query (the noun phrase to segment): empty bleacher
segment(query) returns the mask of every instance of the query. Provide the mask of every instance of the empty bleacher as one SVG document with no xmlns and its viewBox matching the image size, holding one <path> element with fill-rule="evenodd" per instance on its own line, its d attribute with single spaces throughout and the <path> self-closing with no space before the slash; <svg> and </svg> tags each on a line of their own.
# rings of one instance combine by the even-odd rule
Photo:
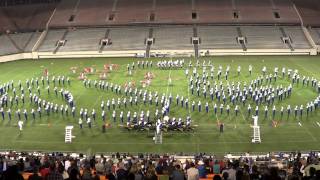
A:
<svg viewBox="0 0 320 180">
<path fill-rule="evenodd" d="M 247 43 L 246 45 L 248 49 L 285 49 L 288 47 L 282 42 L 281 37 L 281 32 L 280 32 L 278 27 L 274 26 L 244 26 L 240 28 L 242 29 L 243 34 L 247 39 Z"/>
<path fill-rule="evenodd" d="M 237 45 L 236 37 L 238 36 L 237 32 L 236 27 L 230 26 L 199 26 L 198 29 L 198 35 L 201 39 L 200 49 L 240 49 L 241 47 L 238 43 Z"/>
<path fill-rule="evenodd" d="M 124 24 L 129 23 L 142 23 L 149 22 L 150 18 L 150 12 L 152 11 L 153 1 L 151 0 L 117 0 L 117 4 L 115 12 L 115 20 L 108 23 Z"/>
<path fill-rule="evenodd" d="M 231 0 L 230 1 L 212 0 L 196 0 L 195 3 L 195 10 L 197 13 L 198 18 L 197 22 L 202 23 L 206 23 L 210 22 L 215 23 L 229 23 L 233 22 L 232 15 L 232 7 Z"/>
<path fill-rule="evenodd" d="M 320 28 L 310 28 L 309 31 L 313 39 L 317 45 L 320 45 Z"/>
<path fill-rule="evenodd" d="M 260 24 L 261 23 L 273 23 L 275 19 L 274 20 L 273 14 L 272 7 L 269 1 L 246 0 L 245 0 L 236 0 L 235 2 L 236 11 L 238 11 L 239 18 L 238 19 L 239 22 L 254 23 Z"/>
<path fill-rule="evenodd" d="M 305 36 L 301 28 L 302 27 L 284 27 L 284 29 L 287 35 L 291 38 L 292 42 L 291 45 L 292 43 L 293 48 L 298 49 L 306 49 L 311 47 L 311 46 Z"/>
<path fill-rule="evenodd" d="M 105 47 L 103 51 L 107 51 L 111 50 L 113 51 L 130 50 L 144 50 L 146 49 L 145 40 L 148 36 L 148 28 L 142 27 L 128 27 L 126 28 L 114 28 L 110 29 L 109 36 L 110 41 L 111 39 L 111 44 Z"/>
<path fill-rule="evenodd" d="M 93 28 L 89 29 L 82 29 L 70 30 L 66 36 L 65 38 L 67 41 L 65 45 L 58 50 L 60 51 L 98 51 L 100 39 L 102 39 L 103 38 L 106 31 L 106 29 L 104 28 Z"/>
<path fill-rule="evenodd" d="M 50 26 L 53 27 L 63 27 L 73 25 L 73 21 L 70 21 L 71 16 L 76 12 L 74 11 L 77 4 L 78 0 L 62 0 L 57 7 L 55 12 L 50 23 Z"/>
<path fill-rule="evenodd" d="M 156 1 L 155 13 L 157 22 L 166 23 L 192 23 L 192 9 L 191 0 L 176 0 L 164 1 L 158 0 L 160 1 Z"/>
<path fill-rule="evenodd" d="M 9 35 L 14 42 L 19 48 L 25 52 L 31 52 L 32 49 L 34 45 L 39 37 L 41 33 L 39 32 L 31 32 L 29 33 L 23 33 L 11 34 Z"/>
<path fill-rule="evenodd" d="M 0 29 L 1 31 L 5 31 L 9 29 L 12 32 L 22 32 L 38 30 L 44 29 L 47 22 L 55 7 L 55 4 L 43 4 L 41 5 L 24 5 L 5 7 L 0 8 Z"/>
<path fill-rule="evenodd" d="M 115 1 L 111 0 L 81 0 L 77 9 L 73 23 L 74 24 L 81 26 L 96 25 L 103 25 L 107 24 L 108 20 L 108 17 L 112 10 L 113 2 Z"/>
<path fill-rule="evenodd" d="M 61 38 L 65 32 L 65 30 L 63 29 L 61 30 L 49 30 L 38 51 L 47 52 L 53 52 L 55 50 L 57 41 L 61 39 Z"/>
<path fill-rule="evenodd" d="M 0 55 L 5 55 L 18 53 L 19 51 L 12 43 L 10 39 L 9 39 L 7 35 L 4 34 L 0 36 Z"/>
<path fill-rule="evenodd" d="M 193 49 L 193 45 L 191 43 L 191 38 L 193 35 L 193 27 L 158 27 L 153 29 L 153 37 L 155 38 L 155 42 L 154 43 L 151 47 L 152 50 L 174 50 L 185 49 L 190 50 L 188 49 Z"/>
<path fill-rule="evenodd" d="M 298 15 L 294 7 L 294 3 L 290 0 L 231 0 L 227 1 L 217 0 L 160 0 L 156 1 L 150 0 L 139 0 L 135 1 L 125 0 L 62 0 L 57 9 L 50 24 L 51 27 L 82 26 L 97 26 L 119 24 L 123 25 L 141 23 L 163 23 L 167 24 L 218 23 L 228 24 L 232 23 L 267 24 L 273 24 L 277 23 L 288 24 L 299 24 L 300 22 Z M 297 7 L 301 12 L 302 18 L 305 18 L 308 23 L 320 25 L 318 18 L 320 5 L 316 0 L 308 0 L 308 6 L 304 5 L 303 1 L 296 0 Z"/>
<path fill-rule="evenodd" d="M 274 10 L 278 12 L 279 12 L 280 18 L 275 20 L 276 23 L 296 24 L 298 24 L 300 23 L 298 15 L 295 10 L 292 2 L 290 1 L 292 0 L 273 0 L 274 4 Z"/>
<path fill-rule="evenodd" d="M 16 28 L 14 24 L 10 20 L 7 16 L 4 11 L 4 8 L 0 8 L 0 31 L 2 32 L 6 32 L 8 30 L 13 30 L 13 32 Z"/>
<path fill-rule="evenodd" d="M 294 2 L 302 18 L 305 25 L 318 26 L 320 25 L 320 18 L 319 20 L 320 14 L 320 1 L 318 0 L 302 0 L 304 1 L 298 0 L 294 0 Z"/>
</svg>

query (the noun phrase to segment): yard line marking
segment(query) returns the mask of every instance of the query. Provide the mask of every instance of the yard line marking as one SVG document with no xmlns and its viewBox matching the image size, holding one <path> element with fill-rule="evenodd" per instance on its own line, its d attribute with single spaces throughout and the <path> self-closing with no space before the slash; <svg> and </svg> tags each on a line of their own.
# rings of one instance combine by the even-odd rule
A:
<svg viewBox="0 0 320 180">
<path fill-rule="evenodd" d="M 310 132 L 306 127 L 303 127 L 303 128 L 305 131 L 314 141 L 318 141 L 316 137 L 311 133 Z M 300 121 L 299 124 L 301 124 Z M 301 126 L 302 128 L 302 125 Z"/>
<path fill-rule="evenodd" d="M 167 81 L 167 87 L 166 92 L 166 96 L 168 96 L 169 87 L 170 85 L 170 80 L 172 84 L 171 76 L 171 72 L 172 72 L 170 68 L 169 73 L 169 77 Z"/>
</svg>

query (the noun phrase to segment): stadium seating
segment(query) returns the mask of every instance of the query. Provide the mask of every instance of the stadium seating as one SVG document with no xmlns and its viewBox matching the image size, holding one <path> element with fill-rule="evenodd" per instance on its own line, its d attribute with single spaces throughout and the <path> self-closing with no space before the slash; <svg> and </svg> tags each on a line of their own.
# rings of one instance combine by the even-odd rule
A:
<svg viewBox="0 0 320 180">
<path fill-rule="evenodd" d="M 41 33 L 39 32 L 29 32 L 31 33 L 26 33 L 10 34 L 10 36 L 17 46 L 25 52 L 31 52 L 32 49 L 35 44 Z"/>
<path fill-rule="evenodd" d="M 5 13 L 4 8 L 0 8 L 0 31 L 3 32 L 7 31 L 8 30 L 12 30 L 16 29 L 14 25 L 10 20 Z"/>
<path fill-rule="evenodd" d="M 128 0 L 117 0 L 117 5 L 115 11 L 115 20 L 113 21 L 109 21 L 109 23 L 122 24 L 131 24 L 144 23 L 150 21 L 150 12 L 152 11 L 153 1 L 147 0 L 134 0 L 136 1 Z"/>
<path fill-rule="evenodd" d="M 136 166 L 141 166 L 141 162 L 146 163 L 145 168 L 141 168 L 141 172 L 144 176 L 148 168 L 155 168 L 155 174 L 159 180 L 168 179 L 176 165 L 180 165 L 182 175 L 187 175 L 186 170 L 190 168 L 190 164 L 194 162 L 196 169 L 203 165 L 206 170 L 205 177 L 200 177 L 200 180 L 212 180 L 216 175 L 221 176 L 225 173 L 229 173 L 231 168 L 235 169 L 230 172 L 237 172 L 237 178 L 245 177 L 249 179 L 248 174 L 251 177 L 262 177 L 262 179 L 276 179 L 269 176 L 270 171 L 274 172 L 273 176 L 280 180 L 280 173 L 284 179 L 290 179 L 295 176 L 297 179 L 304 178 L 309 175 L 308 171 L 310 167 L 315 167 L 318 171 L 315 180 L 319 178 L 319 170 L 317 166 L 319 159 L 319 152 L 285 152 L 262 154 L 227 154 L 223 157 L 214 156 L 203 154 L 197 154 L 193 156 L 183 155 L 160 155 L 154 154 L 146 155 L 140 154 L 139 156 L 127 154 L 100 155 L 92 156 L 81 155 L 74 153 L 70 154 L 64 153 L 54 153 L 50 154 L 38 152 L 30 153 L 25 152 L 21 153 L 15 152 L 1 152 L 2 159 L 7 161 L 6 170 L 19 165 L 19 172 L 25 180 L 27 180 L 32 173 L 33 169 L 41 166 L 39 175 L 46 172 L 46 164 L 55 163 L 64 170 L 63 163 L 71 164 L 71 169 L 77 169 L 77 173 L 81 176 L 86 172 L 92 175 L 97 173 L 99 180 L 105 180 L 107 179 L 105 170 L 100 169 L 109 168 L 114 175 L 118 174 L 116 170 L 126 167 L 126 171 L 131 172 L 131 167 Z M 0 174 L 3 177 L 8 177 L 4 170 Z M 44 159 L 44 161 L 35 161 L 35 159 Z M 68 169 L 64 174 L 71 173 Z M 251 169 L 253 171 L 246 171 L 246 168 Z M 29 166 L 22 166 L 24 162 Z M 59 170 L 59 174 L 63 173 Z"/>
<path fill-rule="evenodd" d="M 198 18 L 197 22 L 202 23 L 214 22 L 215 23 L 231 23 L 233 22 L 232 15 L 232 6 L 231 1 L 210 0 L 198 0 L 196 1 L 195 2 L 195 11 L 197 12 Z"/>
<path fill-rule="evenodd" d="M 96 26 L 103 25 L 107 24 L 108 20 L 108 17 L 112 10 L 113 2 L 115 1 L 111 0 L 82 0 L 84 1 L 80 1 L 76 11 L 74 12 L 75 16 L 73 21 L 72 24 L 75 24 L 79 26 Z M 71 15 L 70 13 L 69 11 L 69 15 Z"/>
<path fill-rule="evenodd" d="M 58 50 L 60 51 L 98 51 L 100 39 L 104 37 L 106 30 L 105 28 L 95 28 L 97 29 L 91 28 L 93 29 L 80 29 L 70 30 L 65 38 L 67 41 L 65 45 Z"/>
<path fill-rule="evenodd" d="M 110 33 L 108 38 L 110 38 L 112 43 L 104 49 L 106 51 L 111 50 L 115 51 L 124 50 L 145 50 L 146 46 L 144 42 L 145 40 L 148 36 L 148 28 L 140 27 L 130 27 L 128 28 L 114 28 L 110 29 Z"/>
<path fill-rule="evenodd" d="M 39 49 L 37 50 L 45 52 L 51 52 L 49 51 L 53 52 L 55 50 L 56 46 L 56 42 L 61 39 L 61 38 L 63 35 L 65 31 L 65 30 L 61 29 L 63 30 L 50 30 L 47 34 L 47 35 L 41 45 Z"/>
<path fill-rule="evenodd" d="M 40 30 L 44 29 L 49 18 L 55 6 L 55 4 L 44 4 L 40 5 L 24 5 L 0 8 L 0 25 L 1 29 L 0 30 L 3 31 L 9 30 L 12 32 L 24 32 L 29 31 Z"/>
<path fill-rule="evenodd" d="M 319 21 L 320 13 L 320 1 L 316 0 L 305 0 L 301 1 L 297 0 L 294 0 L 295 5 L 296 5 L 303 20 L 304 24 L 304 25 L 317 26 L 320 24 L 320 19 Z"/>
<path fill-rule="evenodd" d="M 257 23 L 255 24 L 266 23 L 273 23 L 275 20 L 273 16 L 272 8 L 270 2 L 268 1 L 245 0 L 244 0 L 237 0 L 235 4 L 236 10 L 239 11 L 239 17 L 238 21 L 240 22 Z"/>
<path fill-rule="evenodd" d="M 287 49 L 287 46 L 282 42 L 281 37 L 282 36 L 280 32 L 278 27 L 274 26 L 243 26 L 245 27 L 241 27 L 242 33 L 243 31 L 243 36 L 247 37 L 247 44 L 246 44 L 248 49 Z"/>
<path fill-rule="evenodd" d="M 0 46 L 1 52 L 0 50 L 0 55 L 4 55 L 18 53 L 19 51 L 12 43 L 10 39 L 7 34 L 6 36 L 5 34 L 0 36 Z"/>
<path fill-rule="evenodd" d="M 274 22 L 278 23 L 293 24 L 298 24 L 300 23 L 298 15 L 294 8 L 294 7 L 291 1 L 289 0 L 272 0 L 272 5 L 274 10 L 279 13 L 280 18 L 279 18 Z"/>
<path fill-rule="evenodd" d="M 320 45 L 320 28 L 310 28 L 309 30 L 311 34 L 313 39 L 317 45 Z"/>
<path fill-rule="evenodd" d="M 198 35 L 201 39 L 200 49 L 239 49 L 242 47 L 241 46 L 237 44 L 236 37 L 238 36 L 236 28 L 233 26 L 199 26 L 198 29 Z"/>
<path fill-rule="evenodd" d="M 192 23 L 191 15 L 192 15 L 191 1 L 181 0 L 172 0 L 170 1 L 157 1 L 155 11 L 156 18 L 156 22 L 161 23 Z"/>
<path fill-rule="evenodd" d="M 155 38 L 155 42 L 154 43 L 151 47 L 152 50 L 167 50 L 188 49 L 193 49 L 193 45 L 191 43 L 191 37 L 193 36 L 193 32 L 192 27 L 158 27 L 154 29 L 153 37 Z"/>
<path fill-rule="evenodd" d="M 286 27 L 284 28 L 287 35 L 291 38 L 292 42 L 292 46 L 296 49 L 303 49 L 310 48 L 311 46 L 305 36 L 301 28 L 302 27 Z"/>
<path fill-rule="evenodd" d="M 76 11 L 75 7 L 76 7 L 77 0 L 65 0 L 61 1 L 56 8 L 56 11 L 55 11 L 51 21 L 50 24 L 51 27 L 64 27 L 73 25 L 73 21 L 69 21 L 71 17 Z"/>
</svg>

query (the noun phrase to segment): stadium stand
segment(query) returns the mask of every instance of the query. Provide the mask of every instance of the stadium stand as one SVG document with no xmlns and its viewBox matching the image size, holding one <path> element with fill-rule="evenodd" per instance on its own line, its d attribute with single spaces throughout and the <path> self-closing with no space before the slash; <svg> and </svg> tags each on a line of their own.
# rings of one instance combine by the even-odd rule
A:
<svg viewBox="0 0 320 180">
<path fill-rule="evenodd" d="M 240 17 L 238 17 L 239 22 L 256 23 L 256 24 L 263 23 L 271 23 L 275 22 L 275 18 L 273 18 L 273 13 L 271 5 L 269 1 L 265 1 L 247 0 L 236 0 L 235 3 L 236 10 L 234 10 L 238 15 Z M 238 18 L 233 18 L 236 20 Z"/>
<path fill-rule="evenodd" d="M 166 50 L 166 49 L 170 50 L 183 49 L 193 49 L 193 47 L 191 43 L 191 38 L 193 35 L 193 31 L 192 27 L 185 27 L 181 26 L 183 27 L 157 27 L 152 30 L 154 30 L 153 34 L 154 33 L 153 37 L 155 38 L 155 42 L 154 43 L 151 47 L 152 50 Z"/>
<path fill-rule="evenodd" d="M 240 49 L 241 47 L 237 42 L 236 40 L 237 36 L 237 32 L 236 27 L 232 26 L 199 26 L 198 29 L 198 36 L 201 38 L 200 49 Z"/>
<path fill-rule="evenodd" d="M 232 15 L 232 6 L 231 1 L 210 0 L 198 0 L 196 1 L 195 2 L 195 10 L 197 13 L 197 22 L 202 23 L 206 23 L 210 22 L 215 23 L 231 23 L 233 22 Z"/>
<path fill-rule="evenodd" d="M 311 47 L 311 46 L 303 33 L 303 30 L 302 32 L 301 27 L 284 27 L 285 31 L 290 38 L 291 38 L 293 47 L 296 49 L 306 49 Z"/>
<path fill-rule="evenodd" d="M 106 30 L 105 28 L 95 28 L 97 29 L 91 28 L 93 29 L 78 29 L 70 30 L 66 36 L 65 38 L 67 41 L 65 45 L 58 50 L 60 51 L 98 51 L 100 39 L 103 38 L 104 34 L 105 34 Z"/>
<path fill-rule="evenodd" d="M 25 52 L 31 52 L 33 46 L 39 37 L 41 33 L 39 32 L 31 32 L 29 33 L 23 33 L 11 34 L 9 35 L 13 41 L 18 47 L 20 49 Z"/>
<path fill-rule="evenodd" d="M 108 51 L 111 50 L 115 51 L 124 50 L 144 50 L 146 49 L 145 40 L 148 36 L 148 28 L 140 27 L 131 27 L 127 28 L 114 28 L 110 29 L 109 37 L 111 41 L 111 44 L 104 48 L 104 51 Z"/>
<path fill-rule="evenodd" d="M 286 45 L 282 42 L 281 38 L 281 34 L 278 27 L 274 26 L 245 26 L 241 28 L 244 36 L 247 37 L 247 48 L 250 49 L 287 49 Z"/>
<path fill-rule="evenodd" d="M 108 16 L 111 14 L 114 0 L 83 0 L 79 2 L 79 5 L 75 14 L 72 24 L 75 24 L 79 26 L 97 26 L 106 25 L 108 22 Z"/>
<path fill-rule="evenodd" d="M 10 20 L 6 15 L 4 11 L 4 8 L 0 8 L 0 31 L 2 32 L 6 32 L 6 31 L 15 29 L 15 27 Z"/>
<path fill-rule="evenodd" d="M 19 53 L 19 51 L 14 45 L 10 39 L 7 34 L 4 34 L 0 36 L 0 46 L 1 52 L 0 50 L 0 55 L 5 55 L 10 54 Z"/>
<path fill-rule="evenodd" d="M 308 49 L 314 48 L 307 33 L 300 28 L 299 12 L 306 25 L 316 25 L 319 21 L 317 17 L 319 4 L 316 0 L 307 0 L 305 5 L 298 0 L 293 1 L 287 0 L 265 0 L 261 1 L 247 0 L 232 0 L 228 1 L 212 0 L 175 0 L 171 1 L 141 0 L 136 1 L 124 0 L 62 0 L 62 2 L 12 6 L 0 8 L 0 28 L 1 32 L 11 31 L 6 38 L 16 48 L 10 51 L 8 47 L 3 53 L 30 52 L 34 44 L 39 41 L 39 52 L 96 51 L 101 54 L 105 54 L 109 51 L 138 51 L 145 50 L 147 55 L 153 50 L 186 50 L 189 54 L 194 49 L 194 55 L 198 55 L 200 50 L 216 49 L 220 52 L 225 51 L 248 52 L 247 50 L 256 49 L 261 52 L 267 50 L 270 54 L 269 48 L 282 51 L 300 49 L 308 53 Z M 17 35 L 12 32 L 28 32 L 47 29 L 41 38 L 38 34 L 31 38 L 29 34 Z M 309 29 L 311 36 L 318 44 L 317 33 L 313 28 Z M 191 37 L 199 37 L 199 44 L 192 45 Z M 64 46 L 56 46 L 57 40 L 65 39 Z M 146 38 L 154 39 L 153 43 L 146 45 Z M 101 39 L 110 40 L 109 44 L 100 44 Z M 282 41 L 282 37 L 291 38 L 285 45 Z M 244 38 L 245 42 L 239 41 L 238 37 Z"/>
<path fill-rule="evenodd" d="M 0 10 L 0 21 L 1 31 L 4 31 L 9 30 L 12 32 L 22 32 L 40 30 L 44 29 L 49 18 L 52 12 L 55 7 L 55 4 L 45 4 L 39 5 L 35 4 L 37 5 L 24 5 L 5 7 L 1 7 Z"/>
<path fill-rule="evenodd" d="M 189 0 L 172 0 L 170 1 L 157 1 L 155 11 L 156 21 L 159 23 L 192 23 L 192 14 L 191 1 Z"/>
<path fill-rule="evenodd" d="M 150 17 L 153 6 L 153 1 L 151 0 L 138 0 L 134 1 L 130 0 L 117 0 L 117 5 L 115 11 L 115 20 L 113 21 L 109 21 L 109 23 L 124 24 L 130 24 L 145 23 L 150 21 Z"/>
<path fill-rule="evenodd" d="M 298 15 L 294 8 L 294 7 L 291 1 L 289 0 L 269 0 L 272 2 L 273 10 L 278 13 L 280 18 L 275 18 L 278 20 L 274 21 L 277 23 L 288 24 L 298 24 L 300 23 Z"/>
<path fill-rule="evenodd" d="M 320 28 L 309 28 L 309 30 L 313 38 L 313 39 L 317 45 L 320 45 Z"/>
<path fill-rule="evenodd" d="M 65 31 L 66 30 L 60 29 L 62 30 L 49 30 L 49 33 L 48 31 L 47 35 L 41 45 L 39 49 L 39 51 L 48 52 L 52 51 L 53 52 L 55 50 L 57 41 L 60 40 L 63 35 Z"/>
<path fill-rule="evenodd" d="M 297 0 L 294 0 L 294 2 L 303 20 L 304 24 L 304 25 L 315 26 L 319 26 L 320 24 L 320 19 L 319 21 L 320 13 L 320 2 L 316 0 L 305 0 L 301 1 Z"/>
<path fill-rule="evenodd" d="M 1 167 L 7 167 L 0 174 L 5 179 L 14 177 L 26 179 L 35 174 L 41 177 L 48 178 L 54 174 L 56 179 L 62 179 L 68 177 L 72 179 L 98 179 L 102 180 L 109 179 L 130 179 L 134 177 L 144 179 L 175 179 L 178 177 L 185 177 L 203 180 L 210 180 L 218 177 L 225 179 L 265 179 L 320 179 L 319 158 L 319 152 L 302 153 L 298 152 L 284 153 L 272 153 L 256 155 L 252 155 L 248 153 L 239 155 L 228 154 L 224 157 L 220 157 L 200 153 L 193 156 L 185 155 L 176 155 L 141 154 L 135 155 L 115 153 L 111 155 L 88 155 L 73 153 L 45 153 L 37 152 L 31 153 L 23 152 L 21 153 L 9 151 L 10 152 L 1 152 L 0 159 L 0 163 Z"/>
<path fill-rule="evenodd" d="M 51 21 L 50 24 L 51 27 L 66 27 L 70 26 L 74 24 L 74 22 L 73 22 L 76 17 L 75 16 L 77 9 L 76 10 L 79 0 L 63 0 L 62 2 L 57 5 L 56 10 L 54 13 Z"/>
</svg>

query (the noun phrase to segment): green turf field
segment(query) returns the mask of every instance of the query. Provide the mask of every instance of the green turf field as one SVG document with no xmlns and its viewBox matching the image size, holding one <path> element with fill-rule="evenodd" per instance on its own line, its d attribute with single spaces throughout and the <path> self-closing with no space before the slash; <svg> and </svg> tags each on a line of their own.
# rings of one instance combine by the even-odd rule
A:
<svg viewBox="0 0 320 180">
<path fill-rule="evenodd" d="M 277 127 L 272 127 L 271 107 L 269 107 L 269 116 L 265 120 L 262 105 L 260 109 L 260 119 L 262 144 L 251 144 L 252 129 L 250 125 L 252 121 L 247 115 L 247 109 L 240 104 L 240 113 L 236 118 L 233 112 L 234 107 L 232 105 L 230 116 L 223 114 L 214 115 L 212 106 L 216 102 L 219 108 L 220 103 L 191 94 L 188 90 L 188 78 L 186 78 L 184 69 L 176 70 L 161 70 L 155 67 L 156 61 L 161 59 L 148 59 L 153 61 L 154 68 L 134 70 L 132 76 L 127 76 L 127 64 L 135 61 L 147 59 L 118 58 L 88 58 L 84 59 L 58 59 L 24 60 L 0 64 L 0 84 L 13 80 L 16 86 L 20 79 L 24 87 L 26 79 L 41 77 L 45 68 L 49 70 L 50 76 L 67 76 L 71 78 L 71 86 L 58 86 L 58 89 L 63 88 L 72 91 L 78 111 L 81 107 L 88 108 L 90 114 L 93 107 L 97 112 L 97 120 L 93 124 L 93 129 L 88 129 L 84 122 L 84 127 L 81 131 L 78 126 L 78 112 L 76 118 L 61 116 L 61 114 L 51 114 L 50 117 L 45 116 L 33 122 L 30 117 L 24 127 L 23 132 L 19 133 L 16 116 L 10 123 L 7 118 L 5 121 L 0 120 L 0 149 L 59 151 L 95 152 L 211 152 L 219 153 L 232 152 L 258 152 L 304 150 L 320 150 L 320 128 L 317 124 L 320 119 L 320 112 L 313 112 L 307 119 L 306 115 L 301 119 L 295 119 L 292 114 L 289 119 L 285 118 L 280 120 L 278 112 L 275 119 L 278 123 Z M 154 92 L 158 91 L 160 96 L 164 93 L 172 93 L 174 102 L 170 111 L 170 117 L 180 117 L 185 118 L 190 112 L 191 104 L 193 100 L 202 102 L 202 112 L 191 112 L 192 122 L 198 126 L 193 133 L 187 132 L 172 132 L 164 133 L 162 145 L 155 145 L 152 140 L 153 132 L 146 132 L 128 131 L 118 126 L 119 120 L 115 123 L 111 120 L 112 111 L 106 111 L 108 123 L 112 124 L 105 134 L 101 132 L 102 122 L 100 116 L 101 112 L 100 105 L 102 100 L 124 97 L 124 93 L 118 95 L 110 91 L 104 91 L 93 88 L 85 88 L 82 82 L 78 79 L 79 71 L 86 67 L 93 67 L 98 70 L 102 70 L 104 64 L 112 64 L 120 64 L 120 69 L 113 71 L 107 75 L 106 81 L 115 83 L 123 86 L 127 81 L 135 81 L 138 88 L 142 88 L 139 82 L 144 79 L 145 72 L 152 72 L 155 76 L 150 86 L 143 89 Z M 279 74 L 281 74 L 281 68 L 284 67 L 299 70 L 299 74 L 320 79 L 320 57 L 298 56 L 229 56 L 221 57 L 202 58 L 199 62 L 211 60 L 215 67 L 215 73 L 219 65 L 223 65 L 223 73 L 227 65 L 231 66 L 229 82 L 249 82 L 260 74 L 262 67 L 266 66 L 269 73 L 273 72 L 275 66 L 279 67 Z M 299 86 L 293 84 L 293 95 L 281 103 L 275 102 L 278 111 L 281 105 L 291 104 L 292 107 L 312 101 L 318 96 L 316 90 L 310 87 L 302 87 L 301 82 Z M 150 109 L 152 117 L 157 106 L 140 103 L 136 106 L 128 106 L 127 109 L 121 108 L 124 112 L 126 122 L 126 113 L 129 109 L 131 112 Z M 60 97 L 56 98 L 53 91 L 53 87 L 51 82 L 51 93 L 47 95 L 46 88 L 41 88 L 41 98 L 59 104 L 66 104 Z M 74 125 L 74 133 L 76 137 L 71 144 L 64 144 L 64 129 L 66 125 Z M 189 99 L 189 110 L 175 106 L 175 98 L 177 93 Z M 27 88 L 25 87 L 26 101 L 24 106 L 19 103 L 19 108 L 30 110 L 36 106 L 29 104 L 29 94 Z M 287 86 L 291 81 L 286 78 L 279 77 L 276 83 L 270 83 L 275 86 L 280 85 Z M 225 132 L 221 135 L 217 126 L 217 121 L 225 123 Z M 208 115 L 204 110 L 204 104 L 207 100 L 211 106 Z M 86 75 L 91 80 L 99 79 L 99 74 Z M 253 74 L 249 77 L 248 68 L 251 63 L 253 67 Z M 70 71 L 70 67 L 78 67 L 76 75 Z M 239 64 L 242 68 L 240 77 L 236 71 Z M 172 85 L 168 86 L 169 75 L 172 80 Z M 185 58 L 186 64 L 192 59 Z M 18 108 L 14 105 L 12 112 Z M 32 88 L 33 92 L 36 92 L 36 88 Z M 297 123 L 301 121 L 302 127 Z M 203 71 L 198 68 L 199 73 Z M 21 94 L 18 89 L 17 94 Z"/>
</svg>

